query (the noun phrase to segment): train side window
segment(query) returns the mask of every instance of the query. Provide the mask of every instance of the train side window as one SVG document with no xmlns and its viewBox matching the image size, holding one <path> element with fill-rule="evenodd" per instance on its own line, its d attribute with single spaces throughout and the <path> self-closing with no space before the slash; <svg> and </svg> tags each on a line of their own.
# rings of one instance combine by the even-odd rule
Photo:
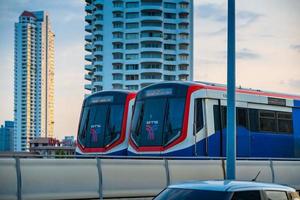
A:
<svg viewBox="0 0 300 200">
<path fill-rule="evenodd" d="M 276 115 L 277 115 L 278 131 L 278 132 L 285 133 L 291 133 L 293 132 L 292 119 L 292 113 L 282 112 L 277 112 Z"/>
<path fill-rule="evenodd" d="M 259 125 L 258 114 L 258 110 L 256 109 L 249 109 L 249 113 L 250 129 L 251 131 L 255 132 L 259 131 Z"/>
<path fill-rule="evenodd" d="M 220 124 L 219 120 L 221 119 L 222 128 L 226 128 L 227 124 L 227 106 L 221 106 L 221 117 L 220 119 L 219 109 L 218 111 L 219 107 L 220 106 L 216 105 L 214 107 L 214 112 L 215 128 L 216 130 L 220 130 Z M 247 108 L 236 107 L 236 123 L 238 126 L 242 126 L 246 128 L 248 128 L 248 122 L 247 118 L 248 114 Z"/>
<path fill-rule="evenodd" d="M 202 99 L 195 99 L 195 121 L 196 129 L 196 133 L 202 129 L 203 127 L 203 114 Z"/>
<path fill-rule="evenodd" d="M 276 132 L 276 124 L 275 111 L 269 111 L 261 110 L 259 111 L 260 125 L 260 130 L 263 131 L 272 132 Z"/>
<path fill-rule="evenodd" d="M 214 123 L 215 131 L 221 130 L 220 129 L 220 118 L 219 111 L 219 107 L 218 105 L 214 105 L 213 107 L 214 119 Z"/>
<path fill-rule="evenodd" d="M 248 122 L 247 118 L 248 114 L 247 112 L 248 112 L 246 108 L 242 108 L 238 107 L 237 110 L 237 124 L 238 126 L 242 126 L 246 128 L 248 128 Z"/>
</svg>

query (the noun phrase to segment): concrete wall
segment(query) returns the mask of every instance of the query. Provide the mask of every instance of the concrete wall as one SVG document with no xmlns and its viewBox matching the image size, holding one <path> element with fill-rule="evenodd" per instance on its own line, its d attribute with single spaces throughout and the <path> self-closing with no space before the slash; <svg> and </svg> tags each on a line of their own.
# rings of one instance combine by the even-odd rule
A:
<svg viewBox="0 0 300 200">
<path fill-rule="evenodd" d="M 187 180 L 224 179 L 224 176 L 226 163 L 221 160 L 167 160 L 161 159 L 157 160 L 127 159 L 44 159 L 2 158 L 0 161 L 0 199 L 72 199 L 95 198 L 113 198 L 128 197 L 126 198 L 150 197 L 154 196 L 169 184 Z M 300 161 L 265 161 L 239 160 L 237 163 L 237 180 L 251 180 L 261 171 L 256 181 L 269 182 L 273 182 L 290 185 L 300 191 Z"/>
</svg>

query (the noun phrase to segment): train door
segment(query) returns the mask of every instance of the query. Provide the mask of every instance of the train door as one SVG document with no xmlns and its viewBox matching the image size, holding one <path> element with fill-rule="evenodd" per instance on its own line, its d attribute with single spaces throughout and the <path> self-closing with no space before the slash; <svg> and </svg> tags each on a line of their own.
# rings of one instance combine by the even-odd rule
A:
<svg viewBox="0 0 300 200">
<path fill-rule="evenodd" d="M 206 140 L 207 144 L 206 146 L 207 148 L 208 156 L 222 157 L 226 157 L 226 131 L 227 133 L 226 127 L 227 121 L 226 117 L 227 113 L 226 100 L 214 99 L 209 99 L 207 105 L 206 111 L 207 121 L 207 136 Z M 248 129 L 248 114 L 247 103 L 243 102 L 236 102 L 236 142 L 237 156 L 242 157 L 248 157 L 250 149 L 250 133 Z"/>
<path fill-rule="evenodd" d="M 221 127 L 220 124 L 219 105 L 221 105 L 221 101 L 217 99 L 205 99 L 205 107 L 204 111 L 205 121 L 205 133 L 206 133 L 204 142 L 205 154 L 206 156 L 215 157 L 219 157 L 223 155 L 224 145 L 224 132 L 218 127 Z"/>
</svg>

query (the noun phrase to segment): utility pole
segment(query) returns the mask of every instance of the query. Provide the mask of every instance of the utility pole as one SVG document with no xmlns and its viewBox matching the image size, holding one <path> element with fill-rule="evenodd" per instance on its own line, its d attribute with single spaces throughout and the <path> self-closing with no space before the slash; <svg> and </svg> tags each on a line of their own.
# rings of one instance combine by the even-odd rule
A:
<svg viewBox="0 0 300 200">
<path fill-rule="evenodd" d="M 228 0 L 228 19 L 227 24 L 228 22 L 227 45 L 227 135 L 226 154 L 227 158 L 226 167 L 226 179 L 234 180 L 236 175 L 236 169 L 235 171 L 236 163 L 236 116 L 235 93 L 235 0 Z"/>
</svg>

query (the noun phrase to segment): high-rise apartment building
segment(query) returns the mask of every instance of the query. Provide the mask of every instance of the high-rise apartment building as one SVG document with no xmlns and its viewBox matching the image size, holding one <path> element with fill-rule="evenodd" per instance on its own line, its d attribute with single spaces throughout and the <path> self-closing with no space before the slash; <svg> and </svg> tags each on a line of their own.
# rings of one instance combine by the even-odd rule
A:
<svg viewBox="0 0 300 200">
<path fill-rule="evenodd" d="M 95 92 L 104 89 L 131 89 L 136 90 L 153 83 L 165 80 L 169 81 L 174 80 L 193 80 L 193 74 L 193 0 L 87 0 L 85 8 L 86 14 L 85 19 L 86 23 L 85 30 L 87 34 L 85 37 L 86 44 L 84 49 L 88 52 L 85 58 L 87 64 L 84 66 L 86 71 L 85 78 L 89 83 L 85 85 L 85 89 Z"/>
<path fill-rule="evenodd" d="M 14 151 L 24 151 L 29 149 L 29 141 L 37 137 L 53 137 L 54 125 L 54 34 L 51 29 L 48 13 L 41 11 L 32 12 L 25 11 L 19 16 L 19 22 L 15 23 L 15 44 L 14 91 L 14 116 L 15 120 L 14 139 Z"/>
<path fill-rule="evenodd" d="M 0 151 L 13 151 L 14 145 L 13 147 L 14 131 L 14 122 L 12 121 L 5 121 L 4 125 L 5 126 L 1 125 L 0 130 Z"/>
</svg>

